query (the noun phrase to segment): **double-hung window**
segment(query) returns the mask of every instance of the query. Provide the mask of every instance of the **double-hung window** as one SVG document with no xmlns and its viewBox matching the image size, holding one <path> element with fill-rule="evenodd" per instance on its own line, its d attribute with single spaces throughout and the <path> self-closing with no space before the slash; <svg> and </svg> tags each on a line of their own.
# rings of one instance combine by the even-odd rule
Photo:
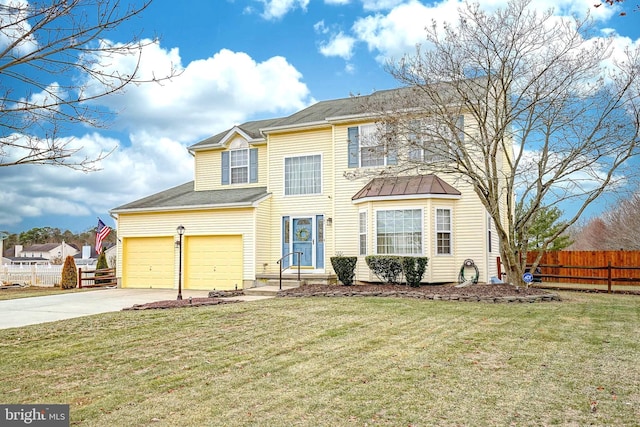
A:
<svg viewBox="0 0 640 427">
<path fill-rule="evenodd" d="M 381 137 L 377 125 L 373 124 L 369 124 L 348 128 L 348 139 L 349 155 L 348 164 L 350 168 L 361 167 L 376 167 L 395 164 L 397 163 L 397 157 L 393 147 L 387 147 Z"/>
<path fill-rule="evenodd" d="M 448 162 L 452 160 L 452 154 L 456 148 L 456 144 L 464 141 L 464 116 L 460 115 L 457 120 L 456 127 L 458 134 L 458 140 L 456 141 L 449 128 L 442 124 L 437 123 L 434 119 L 411 120 L 408 124 L 407 142 L 409 150 L 408 154 L 409 160 L 430 163 Z"/>
<path fill-rule="evenodd" d="M 246 143 L 233 144 L 229 150 L 221 152 L 221 185 L 256 183 L 258 182 L 258 148 L 249 148 Z"/>
<path fill-rule="evenodd" d="M 448 255 L 452 254 L 452 230 L 451 209 L 443 208 L 436 208 L 436 254 L 441 255 Z"/>
<path fill-rule="evenodd" d="M 362 210 L 359 214 L 359 255 L 367 255 L 367 212 Z"/>
<path fill-rule="evenodd" d="M 284 195 L 297 195 L 320 194 L 322 191 L 322 162 L 321 155 L 310 155 L 285 158 L 284 185 Z"/>
<path fill-rule="evenodd" d="M 403 210 L 380 210 L 376 212 L 376 254 L 401 255 L 420 255 L 423 253 L 422 220 L 422 209 L 405 209 Z"/>
<path fill-rule="evenodd" d="M 248 183 L 249 177 L 249 149 L 239 149 L 237 150 L 232 150 L 229 152 L 230 158 L 230 180 L 231 184 Z"/>
</svg>

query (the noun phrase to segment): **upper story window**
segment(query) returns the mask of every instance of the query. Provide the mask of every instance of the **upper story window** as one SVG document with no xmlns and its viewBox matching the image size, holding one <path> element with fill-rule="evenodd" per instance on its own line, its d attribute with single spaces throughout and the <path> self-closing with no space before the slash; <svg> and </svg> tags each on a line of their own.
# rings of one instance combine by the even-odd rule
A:
<svg viewBox="0 0 640 427">
<path fill-rule="evenodd" d="M 238 150 L 234 150 L 229 152 L 230 156 L 230 184 L 245 183 L 249 182 L 249 149 L 240 149 Z"/>
<path fill-rule="evenodd" d="M 246 142 L 232 144 L 229 150 L 221 153 L 222 168 L 221 175 L 221 181 L 223 185 L 234 184 L 241 184 L 254 183 L 258 182 L 258 155 L 258 150 L 249 148 Z"/>
<path fill-rule="evenodd" d="M 349 147 L 348 152 L 349 156 L 348 163 L 349 167 L 374 167 L 395 164 L 397 160 L 395 152 L 388 149 L 380 138 L 376 124 L 369 124 L 348 128 Z"/>
<path fill-rule="evenodd" d="M 321 155 L 310 155 L 294 157 L 289 157 L 285 158 L 284 185 L 284 195 L 297 195 L 320 194 L 322 191 L 322 162 Z"/>
<path fill-rule="evenodd" d="M 412 120 L 409 122 L 406 136 L 409 148 L 408 156 L 410 160 L 415 161 L 433 163 L 447 161 L 451 160 L 452 147 L 447 142 L 447 140 L 453 140 L 450 130 L 443 125 L 438 124 L 432 120 L 425 119 L 423 120 Z M 464 116 L 460 115 L 457 120 L 456 127 L 458 130 L 459 140 L 464 142 Z"/>
</svg>

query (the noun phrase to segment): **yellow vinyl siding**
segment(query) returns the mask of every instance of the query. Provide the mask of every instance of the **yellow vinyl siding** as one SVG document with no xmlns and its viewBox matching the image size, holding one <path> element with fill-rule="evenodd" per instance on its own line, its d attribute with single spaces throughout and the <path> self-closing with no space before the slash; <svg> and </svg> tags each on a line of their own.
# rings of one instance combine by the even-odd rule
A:
<svg viewBox="0 0 640 427">
<path fill-rule="evenodd" d="M 243 284 L 253 283 L 255 276 L 255 208 L 237 208 L 235 209 L 220 209 L 147 213 L 120 213 L 118 220 L 118 238 L 123 239 L 133 237 L 143 237 L 170 236 L 167 241 L 163 241 L 162 245 L 168 245 L 174 255 L 171 264 L 176 273 L 172 275 L 172 286 L 177 287 L 178 251 L 173 249 L 177 238 L 176 227 L 182 224 L 185 228 L 185 235 L 183 239 L 193 236 L 227 235 L 231 234 L 243 236 L 243 246 L 242 255 L 243 265 L 242 274 Z M 122 259 L 128 257 L 124 250 L 118 248 L 118 271 L 122 271 Z"/>
<path fill-rule="evenodd" d="M 126 238 L 122 239 L 123 243 L 124 261 L 123 270 L 122 279 L 122 287 L 127 288 L 174 288 L 174 246 L 172 237 L 144 237 L 142 238 Z"/>
<path fill-rule="evenodd" d="M 195 190 L 197 191 L 226 189 L 230 188 L 247 187 L 266 186 L 268 170 L 267 157 L 267 149 L 266 145 L 250 146 L 250 148 L 258 148 L 258 182 L 242 184 L 222 185 L 221 180 L 221 153 L 226 150 L 220 149 L 215 149 L 204 151 L 197 151 L 195 154 Z"/>
<path fill-rule="evenodd" d="M 215 290 L 243 289 L 243 277 L 242 273 L 243 267 L 243 249 L 242 236 L 232 235 L 227 235 L 217 236 L 187 236 L 184 240 L 184 289 Z"/>
<path fill-rule="evenodd" d="M 269 259 L 265 271 L 274 273 L 279 271 L 279 265 L 275 262 L 281 257 L 282 245 L 282 238 L 281 229 L 283 216 L 306 216 L 325 215 L 325 270 L 330 262 L 328 258 L 334 254 L 327 252 L 327 235 L 332 228 L 326 225 L 326 219 L 332 217 L 333 195 L 333 167 L 334 159 L 331 150 L 332 132 L 329 126 L 318 130 L 290 133 L 284 133 L 269 135 L 269 192 L 272 193 L 270 218 L 269 225 L 272 237 L 270 242 Z M 284 196 L 284 161 L 285 157 L 303 156 L 321 154 L 322 168 L 322 192 L 319 194 Z"/>
<path fill-rule="evenodd" d="M 255 270 L 255 274 L 265 273 L 270 270 L 279 258 L 279 252 L 275 254 L 270 254 L 271 244 L 272 240 L 278 240 L 276 238 L 279 232 L 279 228 L 272 232 L 270 228 L 271 206 L 271 198 L 261 203 L 256 210 L 255 214 L 256 218 L 255 223 L 256 224 L 255 233 L 256 238 L 254 247 L 255 261 L 256 259 Z"/>
</svg>

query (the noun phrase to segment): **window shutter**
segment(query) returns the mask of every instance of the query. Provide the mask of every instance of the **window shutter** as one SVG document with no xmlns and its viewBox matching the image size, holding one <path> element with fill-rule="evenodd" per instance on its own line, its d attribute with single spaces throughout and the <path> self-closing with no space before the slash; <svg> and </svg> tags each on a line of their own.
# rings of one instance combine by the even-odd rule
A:
<svg viewBox="0 0 640 427">
<path fill-rule="evenodd" d="M 358 167 L 359 161 L 359 154 L 358 131 L 358 127 L 349 127 L 348 130 L 348 168 L 354 168 Z"/>
<path fill-rule="evenodd" d="M 221 176 L 221 184 L 224 185 L 228 185 L 229 183 L 230 169 L 230 163 L 229 152 L 225 151 L 221 153 L 221 160 L 222 165 Z"/>
<path fill-rule="evenodd" d="M 250 159 L 249 162 L 249 183 L 258 183 L 258 148 L 254 148 L 249 150 Z"/>
</svg>

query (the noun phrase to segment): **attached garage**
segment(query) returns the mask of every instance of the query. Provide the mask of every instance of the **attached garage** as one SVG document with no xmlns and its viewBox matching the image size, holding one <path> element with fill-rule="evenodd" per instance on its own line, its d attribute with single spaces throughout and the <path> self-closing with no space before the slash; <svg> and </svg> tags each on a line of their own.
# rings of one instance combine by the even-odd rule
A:
<svg viewBox="0 0 640 427">
<path fill-rule="evenodd" d="M 237 288 L 242 290 L 243 284 L 243 241 L 241 235 L 218 235 L 214 236 L 185 236 L 184 253 L 184 289 L 217 290 L 228 290 Z"/>
<path fill-rule="evenodd" d="M 175 252 L 174 237 L 155 237 L 123 238 L 123 263 L 122 288 L 174 288 L 175 271 L 174 266 Z"/>
</svg>

